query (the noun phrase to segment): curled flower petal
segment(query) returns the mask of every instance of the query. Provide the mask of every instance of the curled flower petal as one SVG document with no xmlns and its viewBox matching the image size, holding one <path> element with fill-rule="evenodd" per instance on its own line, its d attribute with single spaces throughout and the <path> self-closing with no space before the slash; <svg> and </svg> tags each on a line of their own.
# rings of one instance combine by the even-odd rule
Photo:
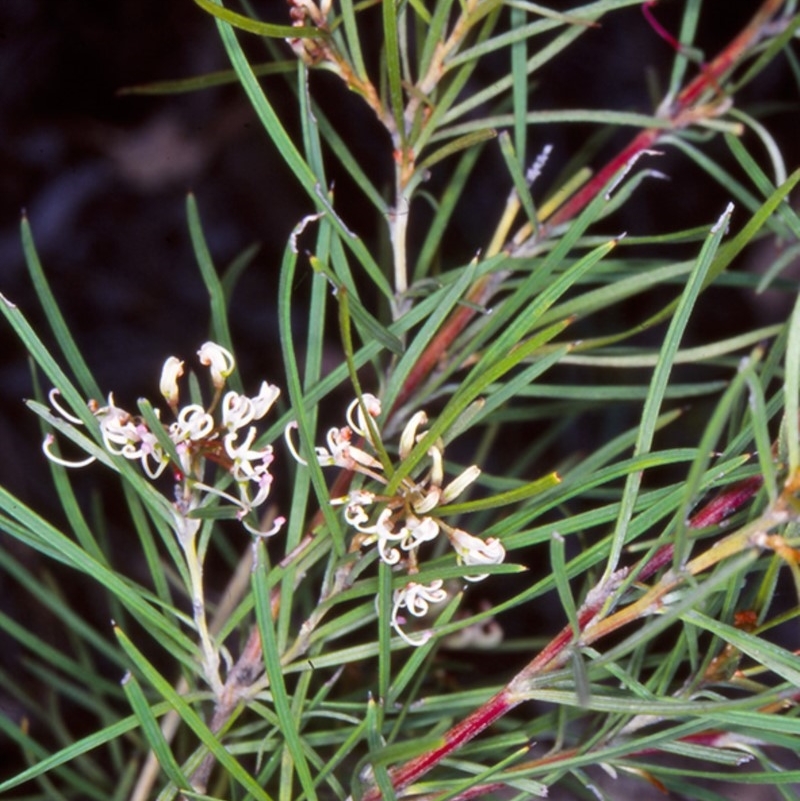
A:
<svg viewBox="0 0 800 801">
<path fill-rule="evenodd" d="M 496 538 L 490 537 L 485 540 L 471 535 L 460 529 L 454 529 L 448 535 L 460 562 L 466 565 L 478 565 L 499 564 L 503 562 L 505 557 L 505 550 L 501 542 Z M 474 581 L 482 580 L 486 574 L 476 576 L 466 576 L 467 580 Z"/>
<path fill-rule="evenodd" d="M 329 450 L 317 448 L 317 454 L 320 465 L 333 465 L 350 469 L 355 468 L 359 465 L 369 469 L 381 469 L 381 463 L 365 451 L 351 444 L 353 431 L 348 427 L 342 428 L 332 428 L 328 430 L 327 441 Z"/>
<path fill-rule="evenodd" d="M 156 479 L 161 475 L 169 463 L 169 457 L 165 454 L 163 449 L 156 436 L 144 426 L 141 425 L 139 455 L 143 470 L 152 479 Z"/>
<path fill-rule="evenodd" d="M 440 502 L 441 490 L 439 486 L 430 486 L 426 491 L 424 487 L 417 486 L 415 493 L 418 496 L 412 500 L 411 504 L 416 514 L 425 515 L 433 511 Z"/>
<path fill-rule="evenodd" d="M 424 585 L 413 581 L 394 591 L 391 623 L 395 630 L 401 638 L 413 646 L 419 646 L 428 641 L 432 635 L 430 631 L 424 632 L 417 638 L 413 638 L 404 632 L 402 626 L 403 621 L 400 617 L 400 611 L 404 608 L 415 617 L 422 617 L 428 613 L 431 604 L 439 604 L 447 599 L 447 592 L 443 588 L 443 583 L 442 579 L 436 579 L 429 585 Z"/>
<path fill-rule="evenodd" d="M 271 448 L 268 453 L 264 453 L 260 463 L 253 465 L 248 463 L 249 481 L 242 478 L 237 479 L 242 502 L 246 512 L 259 506 L 268 498 L 273 480 L 272 475 L 268 469 L 273 460 Z M 251 497 L 249 489 L 254 482 L 258 488 L 255 495 Z"/>
<path fill-rule="evenodd" d="M 292 437 L 291 432 L 297 429 L 298 425 L 296 421 L 290 421 L 284 429 L 284 439 L 288 448 L 292 455 L 299 464 L 306 466 L 309 465 L 307 461 L 301 457 L 297 449 L 294 444 Z"/>
<path fill-rule="evenodd" d="M 255 417 L 255 410 L 251 399 L 234 391 L 229 391 L 224 396 L 221 404 L 222 424 L 231 431 L 235 431 L 249 424 Z"/>
<path fill-rule="evenodd" d="M 286 522 L 286 517 L 280 516 L 275 518 L 270 529 L 263 531 L 255 529 L 246 523 L 244 523 L 246 529 L 257 538 L 262 539 L 270 538 L 279 532 Z"/>
<path fill-rule="evenodd" d="M 360 436 L 364 437 L 368 442 L 373 443 L 373 438 L 372 429 L 365 417 L 362 409 L 365 408 L 367 412 L 373 419 L 378 417 L 381 412 L 381 404 L 379 399 L 370 393 L 366 393 L 361 396 L 360 403 L 358 398 L 351 402 L 347 409 L 346 416 L 347 421 L 351 429 Z M 353 418 L 354 411 L 356 413 L 357 423 Z"/>
<path fill-rule="evenodd" d="M 191 404 L 182 408 L 175 423 L 170 427 L 170 435 L 175 443 L 187 440 L 197 441 L 207 438 L 214 430 L 215 424 L 212 416 L 206 412 L 204 408 L 198 404 Z"/>
<path fill-rule="evenodd" d="M 428 418 L 425 412 L 421 410 L 415 413 L 410 419 L 404 428 L 401 434 L 399 448 L 399 454 L 401 459 L 407 458 L 417 441 L 417 433 L 419 428 L 427 423 Z"/>
<path fill-rule="evenodd" d="M 385 508 L 379 515 L 378 519 L 375 525 L 371 527 L 363 526 L 361 530 L 367 533 L 373 533 L 378 543 L 378 550 L 381 560 L 388 565 L 393 565 L 398 564 L 401 558 L 401 554 L 399 550 L 391 545 L 391 543 L 401 541 L 406 534 L 403 533 L 394 534 L 393 525 L 391 520 L 392 512 L 390 508 Z"/>
<path fill-rule="evenodd" d="M 280 390 L 278 386 L 267 384 L 269 383 L 263 380 L 258 394 L 251 399 L 253 405 L 254 415 L 254 420 L 259 420 L 265 416 L 274 404 L 280 395 Z"/>
<path fill-rule="evenodd" d="M 159 386 L 161 394 L 172 409 L 178 408 L 179 396 L 178 380 L 184 373 L 184 362 L 176 357 L 172 356 L 165 361 L 162 369 Z"/>
<path fill-rule="evenodd" d="M 440 498 L 442 503 L 448 503 L 457 497 L 481 475 L 481 471 L 475 464 L 467 468 L 445 487 Z"/>
<path fill-rule="evenodd" d="M 247 463 L 253 458 L 257 458 L 261 456 L 261 450 L 252 450 L 252 445 L 255 439 L 257 433 L 255 427 L 250 427 L 243 440 L 237 444 L 239 438 L 239 434 L 235 432 L 231 432 L 224 437 L 224 447 L 227 454 L 234 464 L 234 468 Z"/>
<path fill-rule="evenodd" d="M 316 449 L 318 460 L 321 465 L 325 464 L 346 467 L 352 467 L 352 461 L 349 456 L 349 450 L 352 433 L 350 429 L 346 427 L 344 428 L 330 428 L 326 437 L 326 441 L 328 445 L 328 450 L 321 448 Z"/>
<path fill-rule="evenodd" d="M 369 516 L 361 505 L 354 503 L 348 503 L 344 514 L 345 520 L 350 526 L 363 533 L 370 533 L 364 531 L 364 526 L 369 520 Z"/>
<path fill-rule="evenodd" d="M 223 387 L 227 378 L 231 375 L 235 368 L 235 361 L 232 355 L 228 350 L 217 344 L 212 342 L 205 342 L 198 351 L 198 356 L 201 364 L 210 368 L 213 385 L 218 389 Z"/>
<path fill-rule="evenodd" d="M 331 505 L 368 505 L 374 503 L 376 498 L 374 493 L 362 489 L 358 489 L 352 491 L 347 495 L 331 499 Z"/>
<path fill-rule="evenodd" d="M 430 517 L 425 517 L 421 519 L 410 516 L 406 518 L 406 523 L 398 533 L 398 535 L 401 539 L 401 548 L 406 551 L 410 551 L 417 548 L 424 542 L 433 540 L 438 536 L 440 528 L 438 524 Z"/>
</svg>

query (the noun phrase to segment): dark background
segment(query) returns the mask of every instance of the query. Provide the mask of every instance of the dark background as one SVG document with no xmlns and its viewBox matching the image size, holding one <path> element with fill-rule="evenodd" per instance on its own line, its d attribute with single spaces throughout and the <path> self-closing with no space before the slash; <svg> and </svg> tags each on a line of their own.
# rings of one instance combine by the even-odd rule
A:
<svg viewBox="0 0 800 801">
<path fill-rule="evenodd" d="M 1 0 L 0 5 L 0 273 L 0 290 L 35 323 L 42 320 L 25 268 L 19 237 L 20 214 L 27 213 L 43 265 L 67 320 L 103 390 L 113 390 L 120 405 L 130 409 L 140 395 L 156 398 L 159 367 L 168 354 L 191 360 L 208 333 L 208 302 L 191 250 L 184 211 L 187 190 L 196 195 L 212 255 L 220 270 L 252 243 L 261 247 L 234 295 L 233 336 L 247 388 L 255 389 L 263 378 L 282 384 L 275 307 L 278 264 L 291 228 L 313 208 L 283 167 L 238 86 L 165 97 L 119 96 L 120 88 L 158 80 L 189 77 L 228 67 L 213 22 L 191 2 Z M 665 86 L 673 54 L 635 8 L 609 15 L 603 29 L 590 31 L 536 78 L 531 108 L 609 107 L 646 112 L 654 108 L 647 81 Z M 58 520 L 35 417 L 21 403 L 32 394 L 29 364 L 13 333 L 5 326 L 0 338 L 0 482 L 45 515 Z M 604 224 L 608 232 L 640 234 L 714 221 L 725 208 L 725 194 L 679 154 L 667 154 L 656 165 L 671 181 L 647 183 L 625 213 Z M 510 186 L 500 159 L 490 145 L 455 221 L 448 249 L 457 264 L 485 244 Z M 379 185 L 392 177 L 389 142 L 368 111 L 331 76 L 314 74 L 311 88 L 345 138 L 355 145 Z M 710 304 L 701 315 L 697 336 L 783 320 L 786 298 L 727 297 L 724 303 Z M 758 4 L 751 0 L 708 3 L 698 39 L 708 58 L 741 27 Z M 543 189 L 595 130 L 588 126 L 533 128 L 529 161 L 546 142 L 555 145 L 554 156 L 541 180 Z M 383 234 L 382 224 L 350 189 L 346 175 L 330 167 L 342 218 L 372 244 Z M 766 99 L 796 103 L 797 92 L 786 63 L 782 60 L 760 78 L 741 101 Z M 784 150 L 790 171 L 798 162 L 797 107 L 765 119 Z M 282 78 L 267 78 L 268 93 L 293 129 L 295 103 Z M 45 625 L 31 610 L 20 608 L 14 589 L 0 576 L 1 605 L 14 616 Z M 659 20 L 674 32 L 683 3 L 665 2 L 655 9 Z M 490 59 L 475 75 L 475 90 L 501 75 L 506 64 Z M 285 21 L 285 3 L 263 0 L 255 5 L 272 20 Z M 625 129 L 608 142 L 597 158 L 597 167 L 633 134 Z M 91 605 L 91 589 L 80 586 L 74 591 Z M 4 538 L 0 547 L 18 547 Z"/>
</svg>

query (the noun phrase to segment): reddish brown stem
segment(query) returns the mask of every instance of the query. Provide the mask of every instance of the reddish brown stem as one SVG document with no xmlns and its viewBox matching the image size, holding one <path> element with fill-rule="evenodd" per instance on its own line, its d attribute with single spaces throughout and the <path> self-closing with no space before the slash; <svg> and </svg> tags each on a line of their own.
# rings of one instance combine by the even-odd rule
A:
<svg viewBox="0 0 800 801">
<path fill-rule="evenodd" d="M 557 210 L 540 232 L 540 236 L 546 236 L 548 232 L 579 214 L 608 183 L 619 170 L 646 150 L 651 149 L 669 130 L 685 127 L 696 121 L 714 116 L 715 108 L 695 105 L 709 90 L 719 91 L 719 83 L 723 77 L 760 39 L 766 25 L 782 7 L 784 0 L 765 0 L 745 28 L 680 92 L 670 108 L 664 111 L 671 127 L 643 130 L 584 186 Z M 476 311 L 466 306 L 460 306 L 436 335 L 405 381 L 394 407 L 402 406 L 445 356 L 448 349 L 473 318 Z M 476 283 L 466 299 L 471 303 L 484 305 L 492 295 L 496 287 L 487 277 Z"/>
<path fill-rule="evenodd" d="M 443 759 L 457 750 L 525 700 L 525 694 L 516 691 L 532 677 L 557 670 L 565 664 L 570 654 L 570 645 L 574 642 L 575 632 L 571 625 L 567 625 L 497 694 L 446 733 L 442 745 L 415 758 L 389 772 L 389 777 L 396 792 L 400 792 L 432 769 Z M 757 476 L 742 481 L 724 489 L 690 518 L 689 527 L 696 529 L 718 524 L 753 498 L 761 487 L 762 479 Z M 578 628 L 582 632 L 601 611 L 614 587 L 610 586 L 605 592 L 592 593 L 578 613 Z M 661 548 L 642 565 L 636 574 L 639 581 L 644 581 L 673 560 L 673 544 L 667 544 Z M 381 796 L 379 787 L 373 787 L 364 794 L 362 801 L 379 801 Z M 617 585 L 629 572 L 623 569 L 615 576 Z"/>
<path fill-rule="evenodd" d="M 690 518 L 689 527 L 699 529 L 718 524 L 746 503 L 758 492 L 763 484 L 763 476 L 757 475 L 734 484 L 719 493 Z"/>
<path fill-rule="evenodd" d="M 390 771 L 390 779 L 395 790 L 400 791 L 430 770 L 449 754 L 468 742 L 516 706 L 520 702 L 511 695 L 508 688 L 504 688 L 474 712 L 447 732 L 444 744 L 438 748 L 429 751 L 399 767 Z M 362 801 L 377 801 L 381 797 L 379 788 L 375 787 L 364 794 Z"/>
<path fill-rule="evenodd" d="M 470 290 L 467 300 L 472 306 L 462 305 L 457 308 L 436 335 L 434 339 L 414 365 L 405 382 L 392 409 L 392 413 L 402 406 L 433 370 L 450 347 L 476 314 L 474 306 L 482 307 L 491 298 L 501 280 L 500 274 L 495 273 L 479 280 Z"/>
<path fill-rule="evenodd" d="M 676 52 L 683 52 L 683 47 L 679 41 L 665 28 L 658 21 L 652 11 L 658 0 L 645 0 L 642 6 L 642 13 L 655 32 L 663 39 L 672 46 Z"/>
<path fill-rule="evenodd" d="M 762 36 L 764 27 L 783 4 L 785 0 L 766 0 L 747 25 L 714 60 L 704 67 L 700 74 L 683 89 L 667 112 L 667 119 L 672 123 L 671 128 L 648 129 L 641 132 L 613 159 L 559 209 L 548 222 L 547 228 L 552 229 L 577 215 L 606 185 L 622 167 L 644 151 L 656 144 L 658 140 L 672 129 L 685 127 L 698 119 L 698 110 L 695 105 L 701 97 L 711 89 L 717 90 L 722 78 Z M 713 109 L 704 109 L 703 117 L 713 116 Z"/>
</svg>

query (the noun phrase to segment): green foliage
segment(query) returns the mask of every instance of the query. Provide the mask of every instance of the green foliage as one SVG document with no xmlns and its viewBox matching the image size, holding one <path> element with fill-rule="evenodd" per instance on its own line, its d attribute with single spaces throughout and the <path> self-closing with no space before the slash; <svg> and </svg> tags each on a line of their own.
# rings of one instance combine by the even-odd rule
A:
<svg viewBox="0 0 800 801">
<path fill-rule="evenodd" d="M 1 613 L 0 629 L 19 645 L 22 661 L 0 681 L 26 712 L 23 720 L 0 715 L 0 728 L 24 767 L 0 774 L 0 795 L 10 799 L 227 799 L 530 798 L 553 788 L 619 798 L 614 781 L 600 782 L 596 767 L 641 784 L 649 782 L 686 798 L 722 798 L 727 781 L 753 785 L 777 798 L 797 798 L 800 785 L 797 634 L 800 588 L 800 302 L 786 320 L 716 336 L 690 330 L 708 290 L 753 295 L 766 287 L 796 296 L 797 282 L 781 274 L 799 251 L 800 220 L 788 200 L 800 173 L 788 169 L 759 109 L 740 108 L 735 95 L 769 64 L 786 59 L 799 75 L 792 41 L 800 21 L 795 2 L 762 1 L 739 36 L 698 69 L 697 20 L 713 3 L 686 0 L 666 98 L 653 113 L 612 108 L 532 110 L 538 74 L 566 51 L 580 55 L 583 34 L 641 0 L 598 0 L 565 10 L 519 0 L 293 1 L 283 24 L 260 22 L 247 3 L 235 11 L 214 0 L 195 0 L 213 18 L 233 71 L 132 90 L 184 92 L 238 79 L 264 127 L 265 146 L 275 147 L 308 198 L 308 214 L 286 246 L 276 294 L 285 375 L 264 377 L 283 389 L 279 407 L 268 384 L 250 398 L 231 364 L 230 285 L 253 256 L 247 252 L 224 278 L 215 271 L 194 198 L 188 198 L 188 229 L 211 306 L 210 382 L 192 373 L 182 386 L 198 416 L 184 421 L 166 382 L 159 402 L 141 401 L 135 416 L 100 402 L 100 390 L 48 287 L 27 221 L 21 235 L 30 274 L 50 331 L 44 337 L 7 298 L 0 309 L 35 366 L 35 379 L 60 393 L 28 403 L 48 435 L 54 491 L 64 509 L 63 530 L 0 487 L 0 529 L 44 558 L 35 573 L 11 550 L 0 550 L 0 567 L 30 603 L 44 608 L 67 633 L 61 646 Z M 659 224 L 626 237 L 600 235 L 637 196 L 654 148 L 673 148 L 719 184 L 733 203 L 676 232 Z M 82 509 L 58 446 L 94 459 L 84 470 L 116 474 L 148 575 L 137 580 L 109 554 L 101 512 Z M 591 140 L 545 194 L 536 182 L 547 153 L 531 169 L 531 129 L 558 121 L 634 130 L 633 138 L 607 165 L 594 165 Z M 394 172 L 391 188 L 374 183 L 355 143 L 339 133 L 314 96 L 316 70 L 328 70 L 373 113 L 388 135 L 384 158 Z M 508 194 L 473 261 L 461 264 L 448 251 L 448 234 L 459 209 L 471 204 L 481 157 L 494 148 Z M 384 223 L 387 247 L 355 236 L 326 176 L 338 160 Z M 50 561 L 95 587 L 114 620 L 114 630 L 97 630 L 77 614 Z M 322 431 L 319 406 L 338 404 L 343 392 L 354 400 L 342 428 Z M 210 598 L 203 571 L 212 560 L 230 566 L 228 591 Z M 126 451 L 119 438 L 133 424 L 153 435 L 146 453 Z M 771 242 L 762 278 L 743 269 L 740 255 Z M 297 97 L 298 137 L 276 109 L 277 91 Z M 507 74 L 481 85 L 476 67 L 488 56 L 505 58 Z M 273 455 L 272 475 L 289 486 L 287 508 L 265 507 Z M 538 616 L 554 622 L 544 630 L 503 637 L 502 627 Z M 339 332 L 343 362 L 328 371 L 322 360 L 332 327 Z M 274 59 L 257 65 L 242 43 L 260 36 Z M 560 444 L 565 432 L 589 432 L 581 450 Z M 301 350 L 292 325 L 305 320 Z M 294 292 L 302 277 L 309 297 Z"/>
</svg>

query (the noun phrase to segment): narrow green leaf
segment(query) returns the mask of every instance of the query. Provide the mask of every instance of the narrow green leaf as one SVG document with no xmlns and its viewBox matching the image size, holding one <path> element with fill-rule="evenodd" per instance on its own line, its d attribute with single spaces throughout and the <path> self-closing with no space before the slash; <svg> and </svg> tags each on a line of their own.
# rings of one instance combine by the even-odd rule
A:
<svg viewBox="0 0 800 801">
<path fill-rule="evenodd" d="M 230 753 L 187 701 L 159 672 L 145 657 L 121 629 L 115 627 L 115 634 L 121 646 L 135 667 L 153 688 L 180 717 L 184 724 L 191 730 L 226 771 L 231 780 L 248 792 L 258 801 L 273 801 L 269 795 L 241 764 Z"/>
<path fill-rule="evenodd" d="M 634 454 L 638 456 L 649 451 L 676 353 L 694 305 L 706 283 L 706 279 L 729 222 L 734 207 L 730 205 L 712 229 L 698 257 L 696 266 L 688 280 L 660 349 L 658 362 L 653 372 L 648 395 L 643 408 Z M 642 472 L 634 472 L 627 476 L 613 542 L 610 550 L 606 575 L 610 575 L 616 568 L 626 540 L 627 528 L 641 483 Z"/>
<path fill-rule="evenodd" d="M 375 709 L 376 728 L 382 731 L 384 716 L 384 704 L 388 702 L 392 663 L 391 658 L 391 640 L 392 628 L 391 624 L 393 607 L 392 570 L 390 566 L 381 560 L 378 566 L 378 591 L 376 600 L 378 621 L 378 675 L 377 696 L 383 703 Z"/>
<path fill-rule="evenodd" d="M 505 358 L 500 360 L 477 379 L 469 383 L 465 383 L 454 394 L 442 413 L 430 427 L 395 473 L 386 491 L 392 492 L 399 483 L 427 453 L 438 437 L 443 435 L 476 397 L 489 385 L 540 349 L 543 345 L 563 331 L 565 323 L 547 328 L 532 337 Z"/>
<path fill-rule="evenodd" d="M 387 408 L 391 408 L 409 374 L 455 306 L 468 290 L 474 279 L 476 265 L 474 262 L 459 269 L 459 278 L 448 286 L 433 294 L 438 302 L 427 316 L 424 323 L 407 348 L 393 370 L 384 394 Z"/>
<path fill-rule="evenodd" d="M 132 714 L 128 717 L 78 740 L 50 755 L 42 748 L 10 718 L 5 715 L 0 715 L 0 730 L 10 738 L 22 745 L 37 756 L 36 764 L 0 783 L 0 793 L 5 793 L 60 768 L 84 755 L 115 741 L 136 729 L 139 723 Z M 92 790 L 89 797 L 105 801 L 106 797 L 101 789 Z M 162 714 L 169 710 L 166 704 L 155 708 L 158 713 Z M 70 769 L 65 769 L 71 773 L 75 775 Z"/>
<path fill-rule="evenodd" d="M 341 14 L 348 50 L 351 56 L 356 75 L 362 79 L 367 79 L 367 74 L 361 46 L 361 35 L 358 28 L 356 18 L 356 10 L 352 0 L 341 0 Z"/>
<path fill-rule="evenodd" d="M 125 86 L 116 91 L 117 96 L 152 96 L 171 95 L 204 90 L 217 86 L 234 84 L 238 80 L 236 72 L 232 69 L 215 71 L 184 79 L 163 80 Z M 252 65 L 253 73 L 258 77 L 289 72 L 296 70 L 296 59 L 278 62 Z"/>
<path fill-rule="evenodd" d="M 308 455 L 307 469 L 335 548 L 340 555 L 344 554 L 346 549 L 342 530 L 337 517 L 330 505 L 328 491 L 322 471 L 316 459 L 314 438 L 315 430 L 311 426 L 304 399 L 292 329 L 292 312 L 293 306 L 291 298 L 297 258 L 290 246 L 285 249 L 278 287 L 279 309 L 279 326 L 284 368 L 286 370 L 287 388 L 293 412 L 296 418 L 298 432 L 303 452 Z M 347 370 L 347 365 L 342 365 L 343 372 Z"/>
<path fill-rule="evenodd" d="M 404 115 L 404 103 L 402 85 L 402 76 L 398 32 L 398 6 L 396 0 L 381 0 L 383 28 L 383 43 L 389 91 L 389 103 L 391 110 L 400 144 L 404 148 L 406 137 L 406 129 Z"/>
<path fill-rule="evenodd" d="M 559 484 L 561 480 L 556 472 L 552 472 L 535 481 L 526 483 L 517 488 L 473 501 L 449 504 L 437 507 L 437 513 L 444 515 L 461 514 L 489 509 L 493 509 L 527 500 Z"/>
<path fill-rule="evenodd" d="M 528 181 L 523 171 L 519 159 L 512 146 L 510 137 L 506 132 L 502 132 L 499 139 L 501 153 L 511 176 L 516 193 L 534 232 L 538 232 L 538 220 Z"/>
<path fill-rule="evenodd" d="M 498 135 L 494 129 L 479 129 L 458 137 L 452 140 L 432 153 L 420 162 L 417 168 L 417 172 L 422 178 L 426 170 L 428 170 L 437 163 L 457 153 L 494 138 Z"/>
<path fill-rule="evenodd" d="M 361 329 L 361 335 L 366 343 L 372 339 L 378 342 L 391 352 L 397 355 L 402 355 L 404 351 L 403 343 L 384 326 L 379 323 L 365 308 L 358 298 L 348 292 L 348 308 L 353 319 Z M 343 287 L 341 291 L 346 291 Z"/>
<path fill-rule="evenodd" d="M 470 93 L 468 98 L 451 107 L 443 118 L 443 122 L 450 123 L 507 92 L 513 86 L 514 74 L 507 74 L 484 89 Z M 571 25 L 528 58 L 525 68 L 528 79 L 537 70 L 546 64 L 571 44 L 582 34 L 589 29 L 589 25 Z M 474 65 L 478 56 L 511 42 L 512 38 L 521 39 L 527 34 L 522 31 L 515 31 L 504 38 L 497 37 L 493 40 L 479 42 L 474 47 L 465 50 L 448 62 L 448 68 L 452 69 L 465 62 L 465 66 Z M 593 21 L 598 15 L 587 12 L 584 17 L 586 22 Z M 553 27 L 551 21 L 547 21 L 549 27 Z"/>
<path fill-rule="evenodd" d="M 695 607 L 684 612 L 682 617 L 690 623 L 714 634 L 724 641 L 748 656 L 795 687 L 800 686 L 800 667 L 796 654 L 761 637 L 703 614 Z"/>
<path fill-rule="evenodd" d="M 800 413 L 800 297 L 795 304 L 789 323 L 789 336 L 786 353 L 784 392 L 785 415 L 784 420 L 785 434 L 787 446 L 789 474 L 791 477 L 796 476 L 800 463 L 800 423 L 797 418 Z"/>
<path fill-rule="evenodd" d="M 390 709 L 397 701 L 410 682 L 416 677 L 421 681 L 425 678 L 426 662 L 430 662 L 442 638 L 437 636 L 412 649 L 404 665 L 390 676 L 391 683 L 387 691 L 387 705 Z M 444 629 L 453 618 L 458 610 L 462 599 L 462 594 L 458 593 L 452 598 L 438 616 L 431 629 L 441 636 L 445 633 Z M 400 727 L 396 724 L 395 731 Z"/>
<path fill-rule="evenodd" d="M 210 300 L 211 314 L 210 339 L 233 353 L 234 349 L 228 321 L 227 300 L 223 287 L 213 263 L 203 231 L 196 200 L 193 194 L 188 193 L 186 203 L 187 215 L 191 240 L 196 260 Z M 228 382 L 232 389 L 242 393 L 244 388 L 238 370 L 229 377 Z"/>
<path fill-rule="evenodd" d="M 568 572 L 566 568 L 565 539 L 555 530 L 550 537 L 550 563 L 554 581 L 558 595 L 576 640 L 580 637 L 580 625 L 578 619 L 577 609 L 568 580 Z"/>
<path fill-rule="evenodd" d="M 375 284 L 388 300 L 392 298 L 392 290 L 381 270 L 361 239 L 353 235 L 345 226 L 332 207 L 325 188 L 318 185 L 316 177 L 283 125 L 260 85 L 231 27 L 219 19 L 217 25 L 225 48 L 242 85 L 271 140 L 298 181 L 314 203 L 317 210 L 326 212 L 340 237 L 354 253 Z M 203 0 L 203 2 L 217 5 L 216 0 Z"/>
<path fill-rule="evenodd" d="M 100 398 L 102 394 L 60 310 L 44 274 L 34 243 L 31 229 L 26 217 L 22 217 L 21 236 L 24 254 L 29 273 L 33 282 L 38 298 L 57 343 L 84 394 L 89 397 Z M 28 349 L 36 359 L 36 354 Z"/>
<path fill-rule="evenodd" d="M 124 604 L 152 635 L 163 634 L 171 645 L 173 655 L 189 663 L 192 659 L 187 655 L 194 650 L 193 644 L 174 624 L 170 622 L 147 601 L 143 592 L 96 560 L 14 497 L 4 488 L 0 487 L 0 507 L 25 527 L 26 535 L 23 541 L 96 580 Z M 6 529 L 16 537 L 22 531 Z"/>
<path fill-rule="evenodd" d="M 694 60 L 687 57 L 687 51 L 692 45 L 697 29 L 702 0 L 689 0 L 684 9 L 678 40 L 684 48 L 683 52 L 676 51 L 669 83 L 668 97 L 675 97 L 680 90 L 689 64 Z"/>
<path fill-rule="evenodd" d="M 734 378 L 721 398 L 706 425 L 698 446 L 696 457 L 693 461 L 685 482 L 684 499 L 677 511 L 673 539 L 676 558 L 682 564 L 688 555 L 691 544 L 688 534 L 688 523 L 691 512 L 700 496 L 702 482 L 717 447 L 718 441 L 729 418 L 733 413 L 735 403 L 745 388 L 748 378 L 748 367 L 752 376 L 752 367 L 748 362 L 757 361 L 761 356 L 755 352 Z"/>
<path fill-rule="evenodd" d="M 169 780 L 182 790 L 192 790 L 191 785 L 174 756 L 170 747 L 136 677 L 129 672 L 122 680 L 122 687 L 143 732 L 159 764 Z"/>
<path fill-rule="evenodd" d="M 375 783 L 380 790 L 383 801 L 395 801 L 396 795 L 386 767 L 386 762 L 375 758 L 375 755 L 380 753 L 383 747 L 381 732 L 381 711 L 379 703 L 370 697 L 367 704 L 367 713 L 366 717 L 367 727 L 367 739 L 370 757 L 368 763 L 374 778 Z"/>
<path fill-rule="evenodd" d="M 528 104 L 529 84 L 526 72 L 527 52 L 527 42 L 524 38 L 512 43 L 510 50 L 512 82 L 512 101 L 514 112 L 514 148 L 518 156 L 518 164 L 520 168 L 524 165 L 527 154 L 527 128 L 526 119 Z M 518 30 L 525 25 L 526 13 L 522 8 L 511 6 L 511 30 Z M 523 205 L 527 208 L 523 199 Z"/>
<path fill-rule="evenodd" d="M 540 316 L 562 294 L 599 261 L 615 246 L 616 242 L 612 241 L 590 253 L 567 270 L 535 297 L 522 314 L 502 332 L 486 351 L 456 392 L 452 396 L 442 413 L 418 443 L 396 472 L 388 488 L 390 493 L 425 455 L 438 436 L 442 435 L 471 402 L 488 386 L 535 353 L 568 325 L 569 320 L 549 327 L 520 343 L 521 338 L 530 330 L 536 326 Z M 513 310 L 522 305 L 522 297 L 527 287 L 527 280 L 513 301 L 507 301 Z M 588 214 L 597 209 L 600 202 L 596 198 L 589 208 Z"/>
<path fill-rule="evenodd" d="M 266 580 L 267 574 L 265 566 L 267 564 L 263 540 L 259 540 L 256 546 L 256 557 L 252 574 L 253 591 L 255 599 L 255 608 L 262 645 L 265 666 L 275 711 L 280 723 L 280 730 L 293 766 L 307 799 L 314 801 L 317 797 L 314 784 L 298 728 L 298 720 L 292 711 L 292 705 L 284 679 L 282 665 L 272 615 L 271 592 Z"/>
<path fill-rule="evenodd" d="M 289 38 L 318 38 L 322 37 L 321 31 L 314 27 L 279 25 L 261 22 L 237 13 L 225 8 L 219 3 L 212 0 L 195 0 L 193 1 L 205 11 L 219 20 L 223 21 L 236 28 L 265 37 L 284 39 Z"/>
</svg>

